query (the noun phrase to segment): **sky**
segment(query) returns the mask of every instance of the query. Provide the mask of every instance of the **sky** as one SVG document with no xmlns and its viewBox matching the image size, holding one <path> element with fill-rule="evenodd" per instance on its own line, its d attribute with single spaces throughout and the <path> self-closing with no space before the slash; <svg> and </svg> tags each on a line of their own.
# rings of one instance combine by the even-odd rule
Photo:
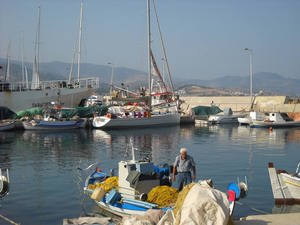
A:
<svg viewBox="0 0 300 225">
<path fill-rule="evenodd" d="M 248 48 L 252 50 L 253 64 L 253 73 L 264 72 L 272 72 L 290 78 L 300 78 L 300 0 L 155 0 L 158 15 L 170 69 L 172 76 L 182 78 L 212 79 L 224 76 L 249 76 L 250 58 L 250 52 L 243 49 Z M 21 31 L 23 35 L 25 61 L 32 62 L 34 54 L 34 46 L 37 27 L 38 7 L 41 7 L 40 58 L 40 62 L 62 61 L 71 63 L 76 42 L 78 38 L 80 3 L 83 2 L 82 62 L 108 66 L 109 61 L 116 67 L 125 67 L 147 71 L 147 41 L 146 0 L 10 0 L 0 0 L 0 58 L 6 58 L 10 44 L 10 57 L 17 60 L 21 60 Z M 157 63 L 161 68 L 163 64 L 161 46 L 153 8 L 151 12 L 151 42 Z"/>
</svg>

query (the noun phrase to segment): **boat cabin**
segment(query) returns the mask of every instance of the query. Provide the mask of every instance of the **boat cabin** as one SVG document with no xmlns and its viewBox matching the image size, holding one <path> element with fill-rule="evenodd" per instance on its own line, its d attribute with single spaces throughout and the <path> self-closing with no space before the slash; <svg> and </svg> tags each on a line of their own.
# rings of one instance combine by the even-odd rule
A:
<svg viewBox="0 0 300 225">
<path fill-rule="evenodd" d="M 266 117 L 265 121 L 276 122 L 281 122 L 292 121 L 291 117 L 290 119 L 289 116 L 285 113 L 279 113 L 275 112 L 277 113 L 268 113 L 268 115 Z"/>
<path fill-rule="evenodd" d="M 139 199 L 144 198 L 145 194 L 149 193 L 151 189 L 160 185 L 160 180 L 157 175 L 154 171 L 154 166 L 153 162 L 149 162 L 132 160 L 130 161 L 120 161 L 118 166 L 119 170 L 119 191 L 121 195 L 126 196 L 126 198 Z"/>
</svg>

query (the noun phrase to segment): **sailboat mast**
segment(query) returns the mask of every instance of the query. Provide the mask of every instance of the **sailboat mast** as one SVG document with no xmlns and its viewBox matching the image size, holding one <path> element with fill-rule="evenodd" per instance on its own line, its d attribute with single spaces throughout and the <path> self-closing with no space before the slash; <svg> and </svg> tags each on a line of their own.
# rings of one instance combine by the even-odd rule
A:
<svg viewBox="0 0 300 225">
<path fill-rule="evenodd" d="M 37 27 L 36 42 L 35 48 L 36 58 L 36 65 L 37 73 L 39 76 L 39 52 L 40 36 L 40 7 L 38 7 L 38 23 Z"/>
<path fill-rule="evenodd" d="M 25 80 L 25 76 L 24 71 L 25 73 L 24 66 L 24 46 L 23 35 L 23 31 L 21 31 L 21 59 L 22 75 L 22 87 L 23 85 Z"/>
<path fill-rule="evenodd" d="M 7 62 L 6 67 L 5 80 L 4 78 L 5 82 L 10 82 L 10 47 L 11 43 L 9 42 L 7 53 Z"/>
<path fill-rule="evenodd" d="M 78 72 L 77 70 L 78 74 L 78 81 L 79 83 L 80 75 L 80 68 L 81 52 L 81 46 L 82 30 L 82 24 L 83 8 L 83 3 L 81 3 L 80 12 L 80 16 L 79 31 L 78 49 Z"/>
<path fill-rule="evenodd" d="M 35 43 L 34 56 L 33 65 L 33 69 L 32 80 L 31 89 L 36 89 L 40 88 L 39 73 L 39 52 L 40 34 L 40 7 L 38 7 L 38 19 L 37 30 Z"/>
<path fill-rule="evenodd" d="M 148 30 L 147 28 L 148 34 L 148 68 L 149 84 L 149 94 L 151 97 L 152 90 L 151 79 L 152 81 L 151 68 L 151 37 L 150 20 L 150 0 L 147 0 L 147 18 Z"/>
</svg>

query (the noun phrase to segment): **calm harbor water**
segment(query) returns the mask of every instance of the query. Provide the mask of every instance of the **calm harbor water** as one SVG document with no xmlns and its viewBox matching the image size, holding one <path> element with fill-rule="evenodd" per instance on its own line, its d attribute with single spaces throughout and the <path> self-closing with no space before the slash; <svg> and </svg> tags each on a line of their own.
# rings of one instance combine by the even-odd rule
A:
<svg viewBox="0 0 300 225">
<path fill-rule="evenodd" d="M 95 130 L 82 130 L 58 132 L 21 131 L 0 133 L 0 168 L 9 168 L 11 184 L 10 194 L 0 200 L 0 214 L 22 224 L 32 224 L 51 225 L 62 224 L 63 218 L 76 218 L 84 211 L 89 212 L 93 211 L 93 203 L 83 195 L 83 182 L 89 171 L 80 172 L 77 167 L 84 168 L 93 163 L 100 161 L 99 165 L 104 170 L 117 167 L 117 163 L 125 157 L 126 149 L 132 138 L 135 147 L 140 148 L 142 152 L 150 152 L 156 164 L 172 163 L 178 154 L 181 147 L 187 147 L 190 155 L 194 157 L 197 167 L 197 179 L 212 179 L 216 188 L 225 191 L 229 182 L 236 182 L 238 177 L 243 181 L 247 177 L 249 190 L 247 198 L 241 200 L 241 205 L 237 205 L 234 214 L 235 218 L 249 215 L 258 214 L 262 211 L 267 213 L 282 212 L 282 208 L 275 207 L 266 164 L 271 161 L 275 163 L 275 167 L 294 172 L 300 160 L 300 129 L 275 129 L 271 132 L 266 129 L 252 129 L 242 126 L 197 126 L 191 125 L 129 130 L 113 130 L 109 131 Z M 6 223 L 0 217 L 0 225 Z M 300 211 L 300 209 L 294 208 L 292 210 Z M 289 210 L 284 208 L 286 213 Z"/>
</svg>

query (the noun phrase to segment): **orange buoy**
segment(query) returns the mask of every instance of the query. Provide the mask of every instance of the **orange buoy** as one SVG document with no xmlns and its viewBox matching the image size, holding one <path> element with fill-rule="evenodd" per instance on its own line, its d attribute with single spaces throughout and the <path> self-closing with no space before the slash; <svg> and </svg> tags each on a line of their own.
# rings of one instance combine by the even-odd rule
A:
<svg viewBox="0 0 300 225">
<path fill-rule="evenodd" d="M 274 130 L 273 129 L 271 126 L 269 129 L 270 132 Z"/>
<path fill-rule="evenodd" d="M 112 114 L 108 113 L 106 115 L 107 118 L 111 119 L 111 115 Z"/>
</svg>

